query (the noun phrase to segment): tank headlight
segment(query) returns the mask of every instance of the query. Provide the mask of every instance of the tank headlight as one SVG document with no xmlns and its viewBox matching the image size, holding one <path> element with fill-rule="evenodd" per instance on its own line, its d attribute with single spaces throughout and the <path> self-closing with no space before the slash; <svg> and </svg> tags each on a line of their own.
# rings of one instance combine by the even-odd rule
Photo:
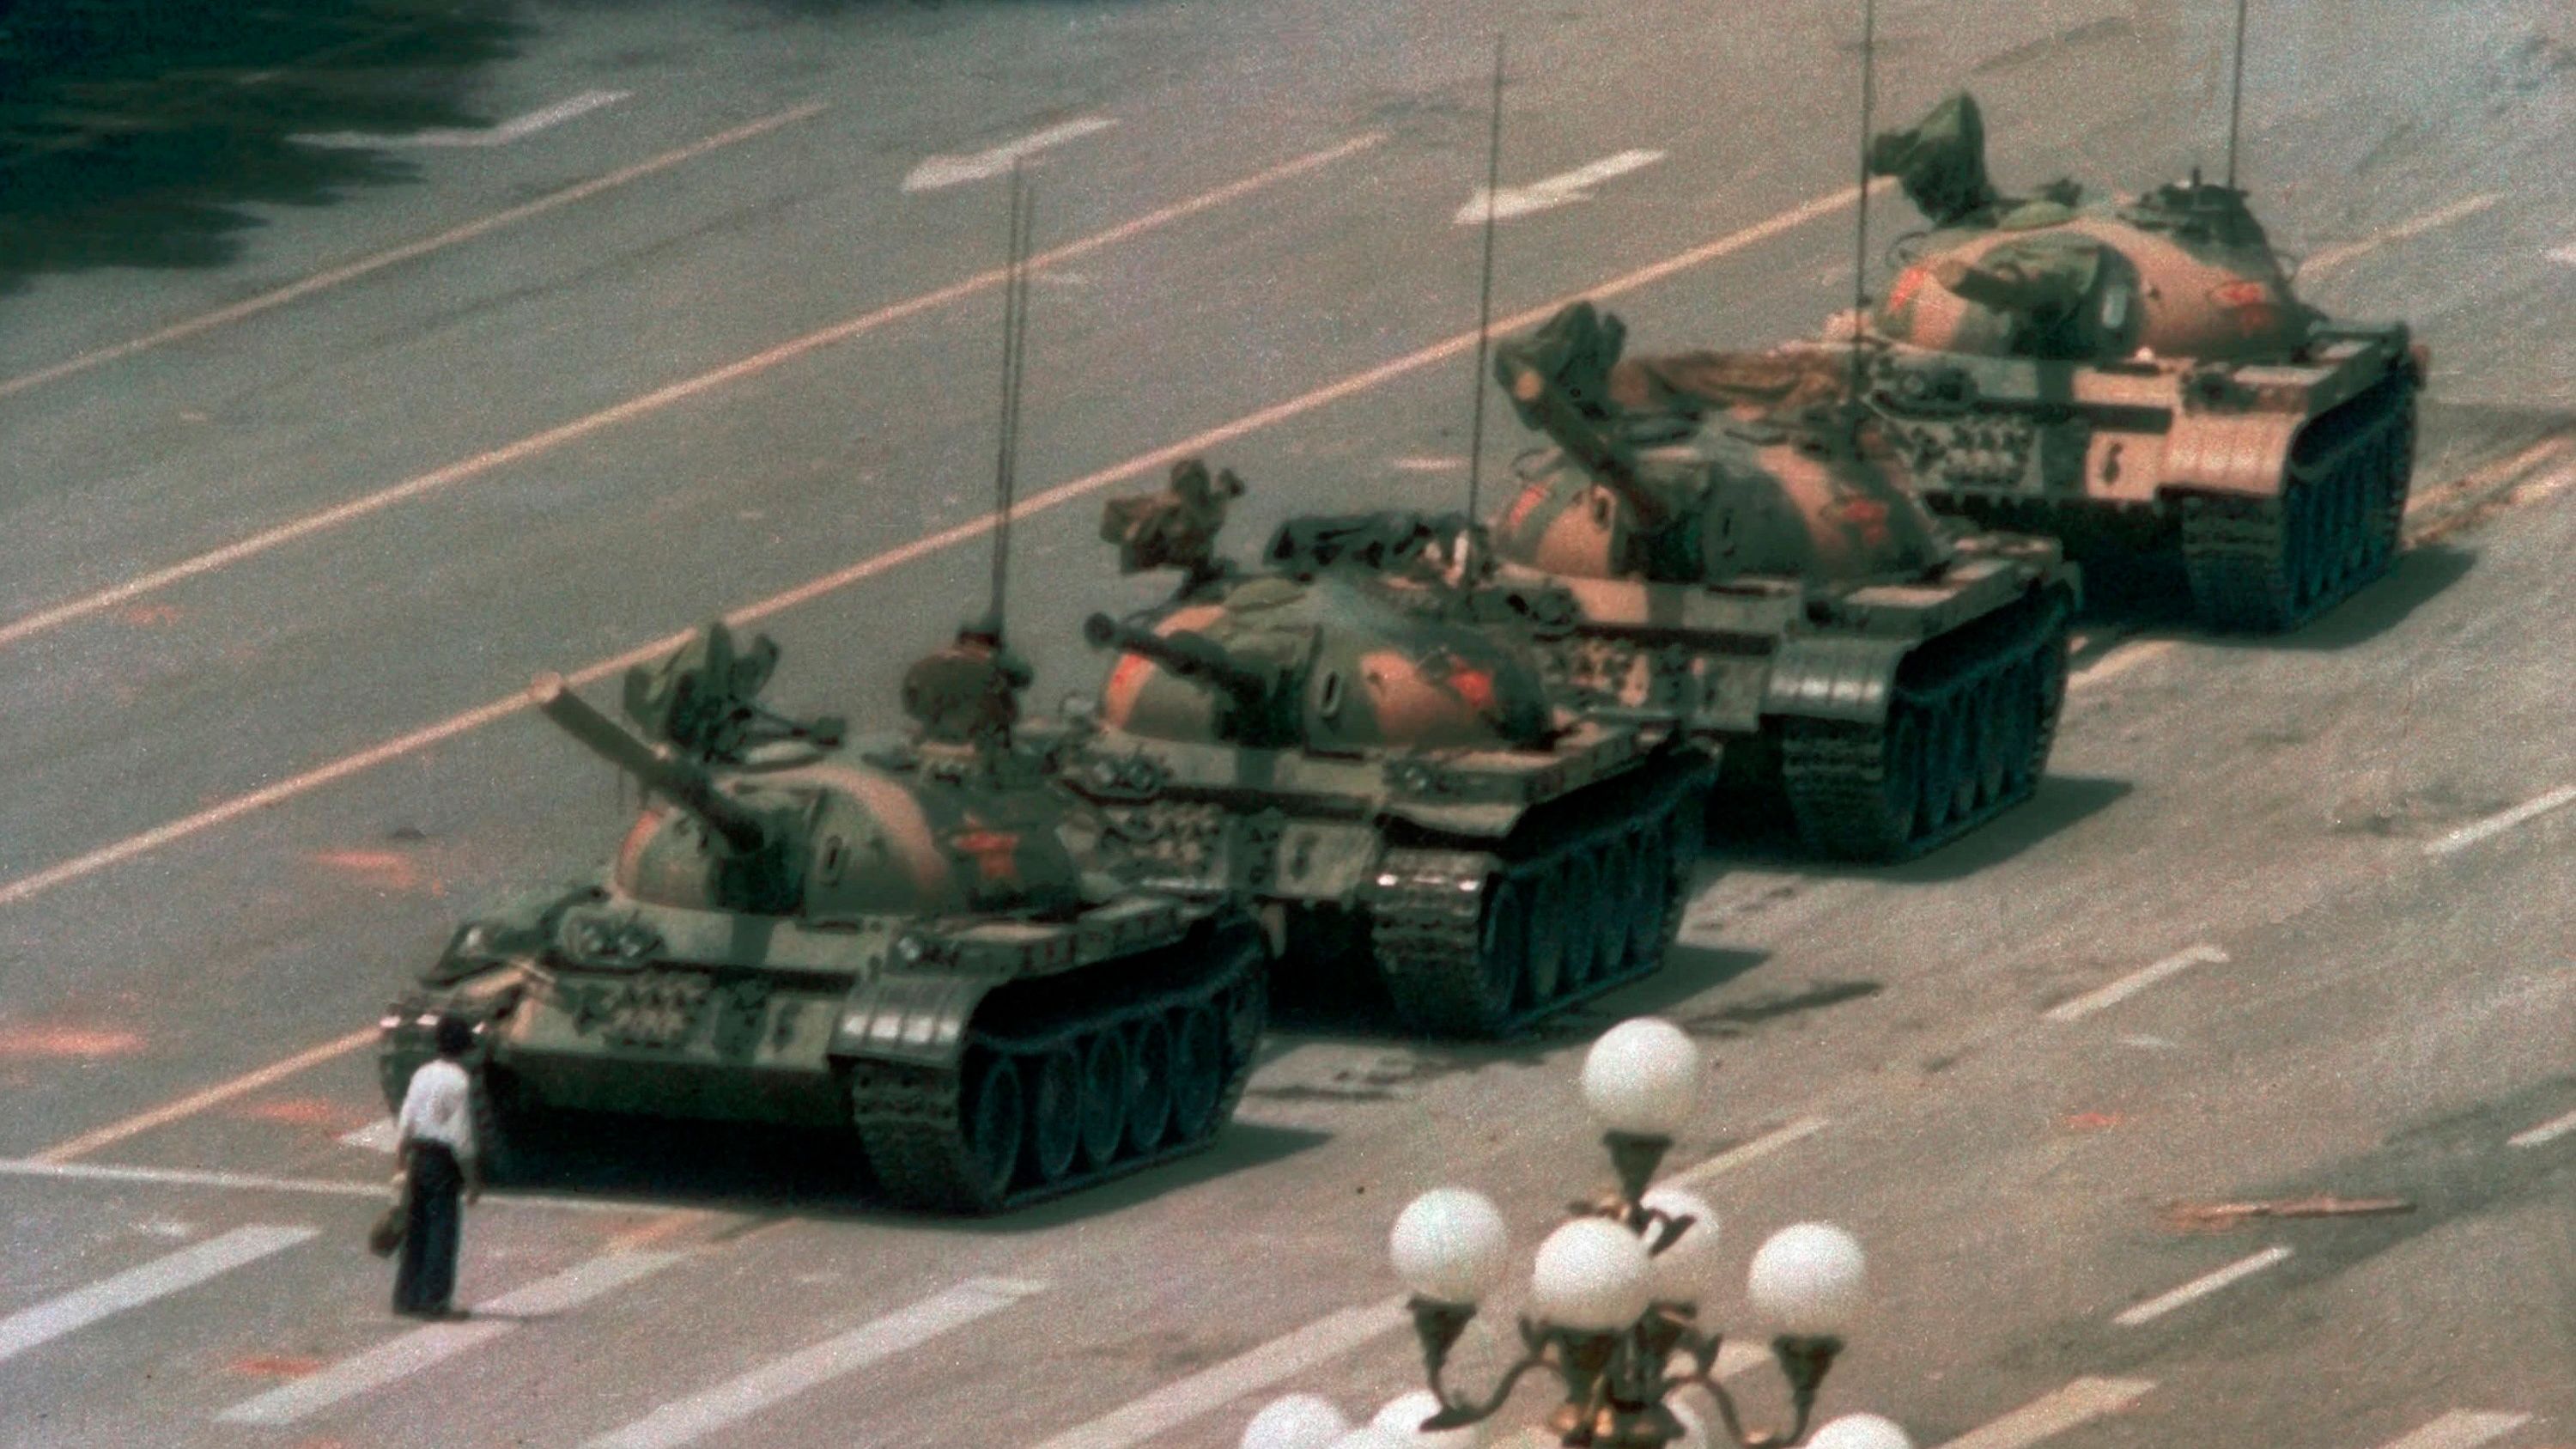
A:
<svg viewBox="0 0 2576 1449">
<path fill-rule="evenodd" d="M 1094 761 L 1090 772 L 1095 783 L 1103 787 L 1113 787 L 1118 784 L 1122 773 L 1116 761 L 1105 758 Z"/>
<path fill-rule="evenodd" d="M 921 936 L 908 934 L 894 942 L 892 953 L 898 962 L 907 966 L 919 964 L 929 953 L 927 944 Z"/>
</svg>

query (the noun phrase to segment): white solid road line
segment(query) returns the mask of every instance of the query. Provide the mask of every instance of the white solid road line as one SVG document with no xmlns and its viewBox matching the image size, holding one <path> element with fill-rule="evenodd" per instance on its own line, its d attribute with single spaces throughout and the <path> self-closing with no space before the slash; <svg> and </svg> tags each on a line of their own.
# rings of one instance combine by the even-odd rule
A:
<svg viewBox="0 0 2576 1449">
<path fill-rule="evenodd" d="M 2151 1381 L 2083 1378 L 1946 1444 L 1942 1449 L 2021 1449 L 2126 1407 L 2156 1387 Z"/>
<path fill-rule="evenodd" d="M 0 1175 L 73 1181 L 96 1181 L 343 1197 L 386 1198 L 387 1182 L 275 1177 L 210 1170 L 125 1166 L 24 1158 L 0 1160 Z M 630 1215 L 668 1211 L 668 1204 L 645 1201 L 492 1191 L 485 1195 L 483 1204 L 568 1211 Z"/>
<path fill-rule="evenodd" d="M 2254 1254 L 2115 1315 L 2113 1322 L 2121 1327 L 2136 1327 L 2277 1265 L 2292 1256 L 2292 1250 L 2285 1246 L 2277 1246 Z"/>
<path fill-rule="evenodd" d="M 2576 787 L 2561 787 L 2510 809 L 2452 832 L 2428 844 L 2424 853 L 2436 856 L 2452 853 L 2545 814 L 2576 802 Z"/>
<path fill-rule="evenodd" d="M 1697 1186 L 1777 1151 L 1824 1129 L 1830 1123 L 1823 1117 L 1811 1116 L 1800 1119 L 1665 1178 L 1660 1185 L 1679 1187 Z"/>
<path fill-rule="evenodd" d="M 906 176 L 900 188 L 907 193 L 938 189 L 999 177 L 1009 172 L 1016 163 L 1043 150 L 1116 126 L 1114 119 L 1094 116 L 1068 121 L 975 154 L 963 156 L 934 156 L 923 161 Z"/>
<path fill-rule="evenodd" d="M 1631 149 L 1526 185 L 1489 192 L 1480 186 L 1454 216 L 1456 224 L 1481 225 L 1487 217 L 1489 196 L 1492 216 L 1497 220 L 1506 220 L 1586 199 L 1592 186 L 1649 166 L 1665 158 L 1662 151 Z"/>
<path fill-rule="evenodd" d="M 0 1320 L 0 1362 L 108 1317 L 192 1286 L 317 1236 L 314 1228 L 252 1224 L 151 1261 Z"/>
<path fill-rule="evenodd" d="M 2497 1439 L 2530 1421 L 2530 1414 L 2461 1412 L 2446 1415 L 2387 1445 L 2383 1449 L 2473 1449 Z"/>
<path fill-rule="evenodd" d="M 472 128 L 441 128 L 405 134 L 374 134 L 351 132 L 289 135 L 289 141 L 311 146 L 342 149 L 413 147 L 446 148 L 480 148 L 507 144 L 628 98 L 630 92 L 593 90 L 492 126 Z"/>
<path fill-rule="evenodd" d="M 2045 1019 L 2059 1023 L 2072 1022 L 2116 1004 L 2195 965 L 2228 963 L 2230 957 L 2216 946 L 2203 944 L 2187 948 L 2094 991 L 2060 1004 L 2045 1013 Z"/>
<path fill-rule="evenodd" d="M 94 1130 L 30 1156 L 33 1162 L 59 1162 L 215 1106 L 362 1046 L 378 1038 L 377 1028 L 364 1028 L 150 1110 Z"/>
<path fill-rule="evenodd" d="M 526 710 L 524 690 L 0 885 L 2 908 L 170 844 Z M 197 573 L 433 487 L 546 448 L 759 367 L 857 328 L 852 322 L 507 447 L 130 583 L 1 627 L 0 644 L 109 606 L 177 577 Z M 1016 501 L 1009 516 L 1024 519 L 1361 393 L 1473 349 L 1480 334 L 1470 330 L 1126 461 Z M 1859 188 L 1837 191 L 1604 282 L 1493 323 L 1495 336 L 1535 326 L 1575 299 L 1609 300 L 1788 233 L 1853 204 Z M 722 616 L 736 630 L 981 536 L 993 528 L 997 515 L 987 512 Z M 567 675 L 578 688 L 662 655 L 686 642 L 686 632 L 666 636 Z M 1384 133 L 1371 133 L 1331 152 L 1318 153 L 1228 188 L 1239 193 L 1382 142 Z M 1147 217 L 1031 260 L 1032 267 L 1157 222 Z M 954 292 L 1002 277 L 998 269 L 950 289 Z M 1219 193 L 1209 193 L 1182 207 L 1215 205 Z M 929 306 L 926 297 L 901 306 Z"/>
<path fill-rule="evenodd" d="M 2302 280 L 2311 280 L 2393 243 L 2405 241 L 2485 211 L 2503 200 L 2500 193 L 2481 193 L 2402 222 L 2373 235 L 2348 244 L 2319 251 L 2303 261 L 2298 270 Z"/>
<path fill-rule="evenodd" d="M 1342 1310 L 1208 1369 L 1154 1391 L 1113 1412 L 1046 1440 L 1038 1449 L 1126 1449 L 1400 1329 L 1409 1322 L 1405 1298 L 1399 1295 L 1368 1306 Z"/>
<path fill-rule="evenodd" d="M 679 1261 L 685 1255 L 674 1252 L 624 1252 L 607 1254 L 475 1306 L 466 1322 L 429 1324 L 338 1362 L 319 1372 L 227 1408 L 216 1416 L 220 1422 L 259 1425 L 286 1425 L 348 1399 L 415 1374 L 465 1350 L 514 1330 L 521 1320 L 563 1313 Z"/>
<path fill-rule="evenodd" d="M 814 102 L 787 109 L 605 174 L 429 236 L 314 274 L 287 285 L 118 343 L 100 347 L 66 360 L 0 381 L 0 397 L 228 324 L 392 266 L 476 238 L 503 227 L 625 185 L 713 151 L 732 146 L 821 113 L 828 103 Z"/>
<path fill-rule="evenodd" d="M 2528 1148 L 2542 1145 L 2557 1138 L 2576 1131 L 2576 1111 L 2527 1130 L 2508 1139 L 2508 1145 L 2515 1148 Z"/>
<path fill-rule="evenodd" d="M 344 1145 L 376 1153 L 389 1154 L 394 1150 L 398 1133 L 397 1123 L 389 1116 L 379 1119 L 367 1126 L 339 1136 L 337 1140 Z"/>
<path fill-rule="evenodd" d="M 991 268 L 950 284 L 836 323 L 735 361 L 465 459 L 326 508 L 96 592 L 0 624 L 0 645 L 7 645 L 153 592 L 529 458 L 767 371 L 796 358 L 998 287 L 1005 279 L 1005 268 Z M 1383 144 L 1386 132 L 1370 132 L 1324 150 L 1311 153 L 1032 256 L 1024 265 L 1032 272 L 1083 256 L 1237 200 Z"/>
<path fill-rule="evenodd" d="M 585 1449 L 675 1449 L 802 1392 L 912 1348 L 1003 1309 L 1045 1289 L 1043 1284 L 1001 1279 L 975 1279 L 852 1330 L 784 1356 L 736 1378 L 661 1407 L 628 1426 L 590 1441 Z"/>
</svg>

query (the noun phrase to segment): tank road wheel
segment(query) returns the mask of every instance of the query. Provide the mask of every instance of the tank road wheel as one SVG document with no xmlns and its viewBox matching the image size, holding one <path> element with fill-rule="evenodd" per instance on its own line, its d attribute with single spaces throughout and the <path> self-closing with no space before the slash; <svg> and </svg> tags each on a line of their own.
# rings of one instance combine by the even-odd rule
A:
<svg viewBox="0 0 2576 1449">
<path fill-rule="evenodd" d="M 1595 862 L 1584 854 L 1568 855 L 1554 870 L 1562 878 L 1565 909 L 1564 963 L 1561 971 L 1560 990 L 1568 995 L 1582 992 L 1592 985 L 1604 967 L 1603 937 L 1605 921 L 1603 881 Z"/>
<path fill-rule="evenodd" d="M 2002 790 L 2007 798 L 2016 798 L 2033 788 L 2038 771 L 2036 760 L 2042 709 L 2034 665 L 2028 660 L 2014 662 L 1999 677 L 1998 710 L 2003 726 L 1999 752 L 2003 777 Z"/>
<path fill-rule="evenodd" d="M 1599 862 L 1601 942 L 1597 949 L 1597 973 L 1602 979 L 1617 980 L 1643 961 L 1649 954 L 1637 937 L 1642 889 L 1637 855 L 1630 833 L 1623 833 L 1604 844 Z"/>
<path fill-rule="evenodd" d="M 1528 883 L 1499 873 L 1487 880 L 1478 932 L 1478 954 L 1474 969 L 1475 996 L 1458 1015 L 1467 1019 L 1457 1023 L 1459 1029 L 1479 1036 L 1500 1032 L 1512 1019 L 1516 996 L 1522 984 L 1527 959 L 1532 949 L 1532 892 Z"/>
<path fill-rule="evenodd" d="M 1080 1141 L 1085 1162 L 1093 1168 L 1106 1167 L 1115 1159 L 1126 1136 L 1126 1116 L 1129 1092 L 1128 1052 L 1121 1034 L 1114 1028 L 1102 1030 L 1092 1037 L 1084 1050 L 1082 1060 Z"/>
<path fill-rule="evenodd" d="M 483 1174 L 493 1183 L 527 1182 L 532 1174 L 534 1156 L 529 1139 L 535 1116 L 517 1083 L 505 1072 L 486 1068 L 473 1073 L 467 1100 Z"/>
<path fill-rule="evenodd" d="M 1559 994 L 1564 980 L 1570 915 L 1566 876 L 1553 868 L 1537 872 L 1531 883 L 1518 1001 L 1525 1010 L 1539 1009 Z"/>
<path fill-rule="evenodd" d="M 1139 1155 L 1153 1151 L 1164 1139 L 1174 1111 L 1170 1087 L 1173 1045 L 1170 1028 L 1161 1016 L 1150 1016 L 1138 1022 L 1128 1043 L 1125 1098 L 1123 1112 L 1126 1139 L 1130 1149 Z"/>
<path fill-rule="evenodd" d="M 1677 896 L 1672 846 L 1676 834 L 1668 824 L 1659 822 L 1634 832 L 1631 842 L 1634 901 L 1630 940 L 1641 971 L 1658 964 L 1667 944 L 1667 924 Z"/>
<path fill-rule="evenodd" d="M 1969 787 L 1963 760 L 1964 723 L 1958 699 L 1938 702 L 1927 710 L 1924 786 L 1925 806 L 1921 817 L 1918 838 L 1935 835 L 1945 830 L 1960 811 L 1961 793 Z"/>
<path fill-rule="evenodd" d="M 1969 814 L 1978 814 L 1996 805 L 2003 798 L 2004 780 L 2003 762 L 2007 731 L 2001 673 L 1996 673 L 1979 680 L 1965 692 L 1962 701 L 1968 723 L 1968 755 L 1971 782 Z"/>
<path fill-rule="evenodd" d="M 1214 1007 L 1202 1003 L 1179 1010 L 1172 1033 L 1171 1087 L 1173 1139 L 1178 1143 L 1196 1142 L 1211 1130 L 1226 1074 L 1222 1028 Z"/>
<path fill-rule="evenodd" d="M 984 1053 L 980 1069 L 968 1075 L 969 1088 L 961 1104 L 962 1139 L 950 1182 L 937 1195 L 937 1201 L 914 1201 L 912 1206 L 961 1206 L 974 1211 L 989 1211 L 999 1206 L 1009 1188 L 1022 1149 L 1026 1117 L 1020 1073 L 1009 1057 L 996 1053 Z"/>
<path fill-rule="evenodd" d="M 1032 1180 L 1039 1184 L 1054 1183 L 1071 1171 L 1080 1142 L 1083 1120 L 1083 1073 L 1081 1059 L 1069 1048 L 1058 1048 L 1035 1055 L 1029 1082 L 1029 1156 Z"/>
</svg>

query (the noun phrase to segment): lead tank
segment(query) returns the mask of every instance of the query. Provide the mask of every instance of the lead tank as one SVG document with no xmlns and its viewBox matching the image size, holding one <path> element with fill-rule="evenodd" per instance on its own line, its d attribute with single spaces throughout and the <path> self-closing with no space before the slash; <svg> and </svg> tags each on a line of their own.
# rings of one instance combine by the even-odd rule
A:
<svg viewBox="0 0 2576 1449">
<path fill-rule="evenodd" d="M 1807 355 L 1728 359 L 1702 353 L 1622 361 L 1625 330 L 1619 319 L 1577 302 L 1529 336 L 1499 345 L 1494 370 L 1524 422 L 1555 442 L 1515 461 L 1518 492 L 1489 528 L 1502 577 L 1554 582 L 1577 602 L 1575 626 L 1545 648 L 1552 683 L 1581 696 L 1675 714 L 1694 735 L 1723 744 L 1732 784 L 1783 794 L 1803 841 L 1823 854 L 1878 861 L 1908 858 L 1962 834 L 2028 796 L 2045 768 L 2065 688 L 2068 623 L 2079 594 L 2079 573 L 2048 539 L 1956 532 L 1893 481 L 1872 456 L 1872 429 Z"/>
<path fill-rule="evenodd" d="M 494 1168 L 523 1168 L 529 1119 L 562 1108 L 839 1129 L 852 1134 L 885 1192 L 908 1208 L 986 1213 L 1086 1186 L 1204 1146 L 1234 1111 L 1263 1024 L 1266 955 L 1258 922 L 1234 902 L 1139 889 L 1132 859 L 1097 812 L 1057 785 L 1042 734 L 1014 728 L 1026 670 L 984 625 L 911 667 L 903 691 L 914 734 L 870 748 L 843 743 L 837 721 L 797 724 L 761 709 L 756 698 L 777 657 L 766 638 L 740 656 L 717 623 L 658 668 L 629 674 L 625 703 L 640 739 L 544 675 L 529 699 L 575 740 L 643 783 L 647 800 L 606 871 L 579 885 L 532 893 L 466 923 L 382 1021 L 381 1078 L 388 1103 L 398 1103 L 440 1012 L 460 1012 L 476 1026 L 477 1109 Z"/>
<path fill-rule="evenodd" d="M 1871 170 L 1896 177 L 1932 227 L 1897 244 L 1902 269 L 1866 322 L 1867 398 L 1893 431 L 1912 485 L 1935 507 L 1994 525 L 2057 533 L 2084 554 L 2179 556 L 2199 616 L 2218 629 L 2275 632 L 2308 619 L 2392 567 L 2413 467 L 2416 405 L 2429 362 L 2404 325 L 2337 322 L 2304 303 L 2240 190 L 2191 178 L 2116 202 L 2060 181 L 2029 197 L 2005 197 L 1988 180 L 1977 104 L 1963 92 L 1945 100 L 1917 126 L 1873 139 Z"/>
<path fill-rule="evenodd" d="M 1123 619 L 1092 615 L 1086 637 L 1116 656 L 1067 774 L 1157 866 L 1147 880 L 1168 890 L 1240 894 L 1259 902 L 1286 972 L 1361 967 L 1381 981 L 1404 1028 L 1429 1035 L 1485 1037 L 1510 1032 L 1658 968 L 1677 928 L 1715 762 L 1662 717 L 1572 714 L 1553 708 L 1533 652 L 1480 611 L 1514 602 L 1450 586 L 1433 568 L 1388 570 L 1389 555 L 1436 562 L 1417 531 L 1305 529 L 1258 571 L 1217 560 L 1213 535 L 1240 483 L 1184 462 L 1163 494 L 1110 502 L 1103 535 L 1121 545 L 1125 571 L 1174 566 L 1185 578 L 1169 603 Z"/>
</svg>

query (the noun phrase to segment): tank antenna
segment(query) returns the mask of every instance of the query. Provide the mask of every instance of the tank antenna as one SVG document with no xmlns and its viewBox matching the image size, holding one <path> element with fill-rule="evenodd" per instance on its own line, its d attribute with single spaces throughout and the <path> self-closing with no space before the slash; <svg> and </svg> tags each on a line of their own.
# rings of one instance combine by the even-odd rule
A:
<svg viewBox="0 0 2576 1449">
<path fill-rule="evenodd" d="M 1856 225 L 1853 326 L 1850 385 L 1852 400 L 1859 401 L 1864 383 L 1863 320 L 1868 304 L 1868 221 L 1871 180 L 1870 160 L 1874 91 L 1875 0 L 1864 0 L 1863 70 L 1861 80 L 1858 185 L 1855 201 Z"/>
<path fill-rule="evenodd" d="M 1505 63 L 1504 36 L 1496 34 L 1483 226 L 1478 335 L 1472 384 L 1469 472 L 1467 483 L 1467 516 L 1471 532 L 1478 517 L 1483 432 L 1493 283 Z"/>
<path fill-rule="evenodd" d="M 999 439 L 989 621 L 999 638 L 1006 599 L 1007 559 L 1015 486 L 1016 453 L 1027 306 L 1027 260 L 1033 199 L 1020 165 L 1015 162 L 1010 178 Z"/>
<path fill-rule="evenodd" d="M 2249 0 L 2237 0 L 2226 184 L 2228 189 L 2235 190 L 2237 183 L 2237 163 L 2245 57 L 2245 43 Z"/>
</svg>

